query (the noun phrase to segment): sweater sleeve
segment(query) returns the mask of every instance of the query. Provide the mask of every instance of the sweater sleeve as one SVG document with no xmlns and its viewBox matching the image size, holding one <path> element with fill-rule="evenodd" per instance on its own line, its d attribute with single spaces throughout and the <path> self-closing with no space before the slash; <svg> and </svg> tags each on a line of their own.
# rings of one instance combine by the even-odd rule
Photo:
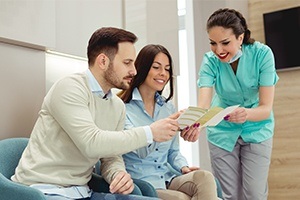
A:
<svg viewBox="0 0 300 200">
<path fill-rule="evenodd" d="M 45 105 L 47 109 L 72 140 L 84 156 L 97 159 L 105 157 L 115 156 L 123 154 L 133 150 L 147 145 L 147 141 L 145 132 L 143 128 L 137 128 L 125 131 L 121 130 L 125 122 L 119 121 L 118 130 L 106 130 L 102 129 L 96 125 L 94 117 L 91 112 L 89 105 L 91 103 L 91 94 L 86 84 L 75 78 L 71 77 L 69 78 L 63 79 L 56 84 L 50 92 L 49 99 L 45 99 Z M 103 120 L 108 120 L 104 123 L 110 123 L 110 118 L 113 119 L 113 115 L 109 118 L 103 117 Z M 118 105 L 122 105 L 121 112 L 124 112 L 125 107 L 122 103 Z M 98 110 L 94 112 L 102 112 Z"/>
<path fill-rule="evenodd" d="M 102 177 L 110 184 L 112 181 L 115 175 L 120 171 L 126 171 L 124 162 L 122 156 L 113 156 L 115 157 L 102 158 L 101 161 L 101 166 L 100 168 Z"/>
<path fill-rule="evenodd" d="M 126 171 L 124 162 L 122 156 L 113 156 L 115 157 L 102 158 L 101 160 L 101 164 L 100 168 L 102 177 L 110 184 L 112 181 L 115 175 L 120 171 Z M 121 115 L 122 116 L 119 121 L 117 128 L 117 130 L 122 130 L 124 129 L 125 117 L 125 109 L 123 109 Z"/>
</svg>

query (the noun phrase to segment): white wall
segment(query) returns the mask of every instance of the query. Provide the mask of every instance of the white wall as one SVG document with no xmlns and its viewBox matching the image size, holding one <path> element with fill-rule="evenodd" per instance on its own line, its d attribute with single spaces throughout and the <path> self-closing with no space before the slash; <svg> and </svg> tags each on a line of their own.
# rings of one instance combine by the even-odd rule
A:
<svg viewBox="0 0 300 200">
<path fill-rule="evenodd" d="M 152 43 L 164 45 L 169 51 L 172 56 L 174 62 L 175 70 L 175 74 L 179 74 L 179 56 L 178 27 L 177 2 L 176 0 L 126 0 L 125 3 L 125 28 L 135 33 L 139 37 L 136 47 L 138 52 L 144 45 Z"/>
<path fill-rule="evenodd" d="M 82 57 L 86 57 L 86 49 L 88 41 L 92 33 L 97 29 L 101 27 L 108 26 L 112 26 L 122 28 L 123 26 L 123 7 L 122 0 L 55 0 L 55 11 L 56 19 L 55 23 L 56 27 L 56 42 L 55 51 L 65 53 Z"/>
<path fill-rule="evenodd" d="M 0 0 L 0 41 L 6 41 L 13 42 L 27 46 L 32 46 L 36 48 L 51 47 L 55 46 L 55 1 L 41 0 L 37 1 L 27 0 Z"/>
</svg>

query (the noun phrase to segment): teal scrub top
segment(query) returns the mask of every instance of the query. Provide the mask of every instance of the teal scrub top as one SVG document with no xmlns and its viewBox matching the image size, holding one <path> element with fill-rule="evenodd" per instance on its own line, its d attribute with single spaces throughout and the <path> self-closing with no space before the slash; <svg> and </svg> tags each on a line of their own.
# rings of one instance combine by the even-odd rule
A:
<svg viewBox="0 0 300 200">
<path fill-rule="evenodd" d="M 215 87 L 215 93 L 211 105 L 211 107 L 217 106 L 225 108 L 230 106 L 239 104 L 241 107 L 250 108 L 258 107 L 259 101 L 259 86 L 272 86 L 276 84 L 279 78 L 276 74 L 274 56 L 272 51 L 268 46 L 256 41 L 252 44 L 242 44 L 242 51 L 243 53 L 239 60 L 238 67 L 235 75 L 229 63 L 221 62 L 212 51 L 205 54 L 199 71 L 199 78 L 197 82 L 198 87 Z M 216 127 L 207 127 L 207 137 L 209 142 L 223 149 L 232 152 L 238 138 L 241 137 L 245 142 L 254 143 L 258 143 L 267 140 L 273 136 L 275 122 L 274 121 L 273 111 L 268 118 L 257 122 L 247 121 L 241 124 L 229 122 L 222 120 Z"/>
</svg>

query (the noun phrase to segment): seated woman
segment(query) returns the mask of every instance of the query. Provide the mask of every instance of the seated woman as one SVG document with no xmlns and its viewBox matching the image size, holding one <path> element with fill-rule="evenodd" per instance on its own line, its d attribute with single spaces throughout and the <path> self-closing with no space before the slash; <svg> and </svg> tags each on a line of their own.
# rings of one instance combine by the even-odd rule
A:
<svg viewBox="0 0 300 200">
<path fill-rule="evenodd" d="M 179 150 L 179 137 L 177 134 L 172 140 L 165 142 L 155 142 L 147 147 L 138 149 L 123 155 L 127 171 L 131 174 L 132 178 L 139 179 L 149 182 L 156 188 L 159 198 L 166 199 L 180 199 L 217 200 L 217 193 L 215 180 L 211 172 L 199 169 L 198 167 L 189 167 L 186 159 L 182 155 Z M 126 104 L 126 123 L 125 128 L 128 129 L 132 127 L 147 125 L 155 121 L 169 116 L 176 112 L 173 104 L 169 101 L 173 95 L 173 69 L 171 56 L 165 47 L 151 44 L 142 48 L 137 57 L 135 63 L 137 74 L 134 78 L 130 88 L 126 91 L 122 91 L 119 95 Z M 197 131 L 199 136 L 199 124 L 195 124 L 184 129 L 181 134 L 185 134 L 186 132 Z M 169 81 L 169 94 L 168 98 L 162 97 L 162 91 Z M 183 174 L 178 176 L 171 168 L 181 172 Z M 192 136 L 198 134 L 188 134 Z"/>
</svg>

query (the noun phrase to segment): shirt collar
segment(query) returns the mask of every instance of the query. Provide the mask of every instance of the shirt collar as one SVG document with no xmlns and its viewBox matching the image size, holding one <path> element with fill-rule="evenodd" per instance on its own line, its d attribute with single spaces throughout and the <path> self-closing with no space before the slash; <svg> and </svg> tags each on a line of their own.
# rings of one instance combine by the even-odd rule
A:
<svg viewBox="0 0 300 200">
<path fill-rule="evenodd" d="M 91 92 L 101 97 L 102 98 L 111 98 L 112 96 L 112 92 L 110 89 L 106 95 L 103 91 L 103 90 L 97 81 L 94 76 L 91 72 L 90 69 L 87 69 L 85 72 L 88 78 L 88 81 L 90 86 Z"/>
<path fill-rule="evenodd" d="M 142 98 L 139 92 L 138 88 L 134 88 L 132 95 L 132 100 L 135 100 L 142 101 Z"/>
<path fill-rule="evenodd" d="M 132 100 L 142 101 L 142 98 L 138 89 L 139 88 L 134 88 L 132 95 Z M 157 92 L 156 91 L 155 97 L 156 103 L 161 106 L 163 106 L 163 105 L 165 102 L 165 98 L 162 96 Z"/>
</svg>

